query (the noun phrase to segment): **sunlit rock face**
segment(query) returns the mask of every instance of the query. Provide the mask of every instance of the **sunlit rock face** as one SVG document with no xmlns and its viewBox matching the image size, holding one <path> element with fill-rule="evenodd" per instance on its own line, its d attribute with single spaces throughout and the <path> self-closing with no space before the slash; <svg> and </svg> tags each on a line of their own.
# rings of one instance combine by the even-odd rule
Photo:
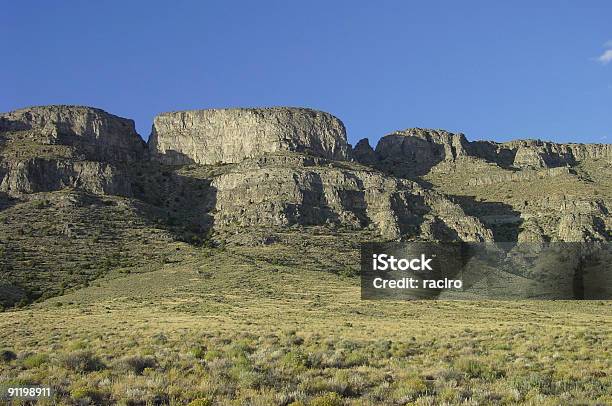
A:
<svg viewBox="0 0 612 406">
<path fill-rule="evenodd" d="M 286 151 L 306 153 L 310 155 L 339 160 L 348 159 L 350 150 L 346 137 L 345 127 L 339 119 L 327 113 L 310 109 L 278 107 L 277 108 L 243 109 L 219 109 L 199 110 L 165 113 L 159 115 L 155 118 L 149 142 L 149 148 L 154 159 L 169 164 L 197 163 L 202 164 L 233 163 L 239 162 L 246 158 L 256 157 L 266 153 Z"/>
</svg>

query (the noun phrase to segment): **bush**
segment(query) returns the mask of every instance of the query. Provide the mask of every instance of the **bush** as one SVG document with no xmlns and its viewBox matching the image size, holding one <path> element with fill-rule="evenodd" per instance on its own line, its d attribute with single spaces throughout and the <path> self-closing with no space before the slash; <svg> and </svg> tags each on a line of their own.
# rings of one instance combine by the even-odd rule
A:
<svg viewBox="0 0 612 406">
<path fill-rule="evenodd" d="M 343 402 L 342 398 L 336 392 L 331 392 L 326 394 L 313 398 L 311 402 L 310 401 L 310 406 L 342 406 Z"/>
<path fill-rule="evenodd" d="M 486 374 L 488 370 L 487 366 L 483 364 L 475 359 L 471 358 L 461 358 L 454 362 L 454 367 L 458 370 L 464 373 L 471 378 L 477 378 L 481 377 Z"/>
<path fill-rule="evenodd" d="M 70 392 L 70 396 L 81 403 L 92 404 L 99 404 L 103 402 L 104 398 L 104 393 L 96 389 L 87 387 L 80 387 L 74 389 Z"/>
<path fill-rule="evenodd" d="M 118 368 L 126 372 L 131 372 L 137 374 L 142 374 L 145 369 L 150 368 L 156 368 L 157 364 L 154 358 L 149 356 L 144 357 L 142 356 L 130 356 L 126 357 L 119 361 Z"/>
<path fill-rule="evenodd" d="M 289 352 L 283 357 L 281 361 L 282 365 L 288 368 L 295 369 L 300 369 L 309 368 L 310 364 L 308 357 L 305 353 L 299 350 L 294 350 Z"/>
<path fill-rule="evenodd" d="M 221 351 L 217 350 L 208 350 L 205 355 L 204 358 L 206 361 L 212 361 L 216 359 L 220 358 L 224 355 L 223 354 Z"/>
<path fill-rule="evenodd" d="M 200 398 L 192 401 L 187 405 L 190 406 L 211 406 L 214 404 L 213 403 L 212 399 L 208 398 Z"/>
<path fill-rule="evenodd" d="M 196 358 L 199 359 L 204 359 L 206 354 L 207 349 L 204 347 L 199 346 L 201 347 L 196 347 L 191 350 L 192 355 Z"/>
<path fill-rule="evenodd" d="M 39 367 L 44 364 L 48 361 L 48 356 L 45 354 L 31 354 L 33 355 L 29 355 L 25 358 L 24 358 L 22 362 L 23 366 L 29 369 L 31 368 L 35 368 Z"/>
<path fill-rule="evenodd" d="M 394 392 L 394 397 L 401 401 L 412 401 L 421 396 L 426 394 L 428 390 L 426 383 L 422 379 L 417 377 L 413 377 L 398 382 L 396 389 Z"/>
<path fill-rule="evenodd" d="M 78 351 L 70 354 L 64 357 L 63 362 L 64 366 L 68 369 L 77 372 L 82 373 L 96 371 L 106 368 L 104 364 L 99 358 L 88 351 Z"/>
<path fill-rule="evenodd" d="M 0 351 L 0 361 L 3 362 L 9 362 L 14 360 L 18 357 L 16 355 L 13 351 L 7 350 L 4 350 Z"/>
</svg>

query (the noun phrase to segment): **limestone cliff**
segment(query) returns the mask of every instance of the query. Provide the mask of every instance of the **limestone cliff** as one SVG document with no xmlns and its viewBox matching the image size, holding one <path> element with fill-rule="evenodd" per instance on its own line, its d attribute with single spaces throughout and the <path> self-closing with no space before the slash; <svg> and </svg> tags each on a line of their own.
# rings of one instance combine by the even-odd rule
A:
<svg viewBox="0 0 612 406">
<path fill-rule="evenodd" d="M 492 241 L 492 233 L 476 219 L 465 214 L 460 207 L 438 193 L 423 188 L 411 181 L 385 176 L 378 172 L 357 166 L 343 166 L 306 156 L 281 154 L 255 159 L 248 159 L 213 178 L 211 185 L 215 191 L 215 209 L 214 220 L 216 228 L 233 227 L 312 225 L 328 225 L 333 227 L 370 228 L 378 231 L 385 239 L 414 239 Z"/>
<path fill-rule="evenodd" d="M 104 193 L 122 195 L 131 195 L 130 183 L 126 178 L 124 167 L 129 162 L 141 161 L 146 158 L 146 146 L 136 131 L 132 120 L 115 116 L 98 109 L 88 107 L 59 105 L 36 107 L 22 109 L 0 115 L 0 191 L 12 196 L 63 189 L 67 187 L 78 188 L 96 193 Z"/>
<path fill-rule="evenodd" d="M 456 134 L 441 130 L 412 128 L 389 134 L 381 138 L 376 147 L 374 156 L 368 152 L 366 147 L 367 140 L 360 141 L 360 154 L 355 155 L 357 161 L 368 164 L 374 162 L 382 169 L 389 169 L 394 166 L 396 171 L 401 167 L 404 174 L 418 176 L 428 172 L 431 167 L 442 161 L 451 161 L 468 156 L 485 160 L 506 167 L 512 167 L 518 169 L 530 169 L 551 168 L 572 165 L 585 159 L 605 159 L 612 160 L 612 144 L 562 144 L 537 140 L 519 140 L 502 143 L 487 141 L 468 141 L 463 134 Z"/>
<path fill-rule="evenodd" d="M 346 140 L 345 128 L 342 122 L 328 113 L 302 108 L 280 108 L 242 109 L 218 109 L 186 111 L 161 114 L 155 118 L 151 135 L 149 139 L 149 147 L 155 159 L 167 164 L 183 164 L 192 162 L 202 164 L 235 163 L 247 158 L 259 156 L 263 153 L 285 151 L 300 152 L 332 159 L 343 160 L 348 158 L 350 148 Z"/>
<path fill-rule="evenodd" d="M 0 114 L 0 133 L 10 133 L 16 135 L 38 144 L 51 145 L 62 145 L 72 147 L 77 157 L 94 160 L 117 161 L 135 159 L 142 159 L 145 150 L 145 146 L 140 136 L 136 133 L 133 120 L 118 117 L 96 108 L 79 106 L 54 105 L 25 108 L 13 111 L 8 113 Z"/>
</svg>

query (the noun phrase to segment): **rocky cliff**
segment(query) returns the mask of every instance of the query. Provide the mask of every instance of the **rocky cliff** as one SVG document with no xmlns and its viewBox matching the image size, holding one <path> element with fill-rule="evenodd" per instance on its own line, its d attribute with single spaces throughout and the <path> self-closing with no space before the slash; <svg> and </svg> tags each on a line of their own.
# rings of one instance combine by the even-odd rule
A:
<svg viewBox="0 0 612 406">
<path fill-rule="evenodd" d="M 264 108 L 260 109 L 217 109 L 186 111 L 161 114 L 155 118 L 151 135 L 149 139 L 149 147 L 155 159 L 167 164 L 180 164 L 191 163 L 206 164 L 233 163 L 268 152 L 288 151 L 306 153 L 331 159 L 343 160 L 348 158 L 349 148 L 343 123 L 328 113 L 302 108 Z"/>
<path fill-rule="evenodd" d="M 585 159 L 612 159 L 612 144 L 561 144 L 536 140 L 519 140 L 502 143 L 487 141 L 477 141 L 469 142 L 463 134 L 456 134 L 441 130 L 413 128 L 389 134 L 381 138 L 374 151 L 369 145 L 367 139 L 361 140 L 357 145 L 355 159 L 368 165 L 373 163 L 382 168 L 401 167 L 406 175 L 420 176 L 427 172 L 440 161 L 452 161 L 464 157 L 472 157 L 485 160 L 506 168 L 511 167 L 518 169 L 531 169 L 550 168 L 574 165 Z"/>
<path fill-rule="evenodd" d="M 67 187 L 76 187 L 96 193 L 107 193 L 125 195 L 131 195 L 130 183 L 126 178 L 125 167 L 129 163 L 146 159 L 146 145 L 136 132 L 133 121 L 112 115 L 99 109 L 77 106 L 43 106 L 18 110 L 0 115 L 0 191 L 12 196 L 63 189 Z"/>
<path fill-rule="evenodd" d="M 0 114 L 0 275 L 0 306 L 33 299 L 86 283 L 116 269 L 128 269 L 135 263 L 154 265 L 169 261 L 177 243 L 228 247 L 282 244 L 282 249 L 320 251 L 320 247 L 334 246 L 354 254 L 359 242 L 377 240 L 504 241 L 612 241 L 612 157 L 610 145 L 557 144 L 539 141 L 516 141 L 505 143 L 467 140 L 465 136 L 441 130 L 411 129 L 386 135 L 374 149 L 366 139 L 350 149 L 342 122 L 329 114 L 308 109 L 286 108 L 203 110 L 160 114 L 155 120 L 148 146 L 136 133 L 133 122 L 94 108 L 71 106 L 45 106 Z M 348 264 L 325 259 L 325 263 L 344 271 Z"/>
<path fill-rule="evenodd" d="M 305 226 L 322 225 L 333 227 L 345 227 L 356 230 L 366 228 L 374 229 L 385 239 L 410 239 L 492 241 L 492 233 L 476 219 L 465 214 L 459 206 L 440 194 L 423 188 L 414 182 L 390 177 L 364 167 L 349 164 L 339 165 L 331 161 L 300 155 L 286 155 L 280 154 L 246 160 L 227 169 L 221 174 L 213 178 L 211 185 L 216 192 L 214 222 L 217 227 L 260 227 L 301 225 Z"/>
<path fill-rule="evenodd" d="M 54 105 L 26 108 L 7 113 L 0 114 L 0 133 L 8 133 L 40 145 L 60 145 L 73 147 L 74 158 L 94 160 L 119 161 L 135 159 L 142 159 L 145 152 L 145 146 L 140 136 L 136 133 L 133 120 L 118 117 L 96 108 L 77 106 Z"/>
</svg>

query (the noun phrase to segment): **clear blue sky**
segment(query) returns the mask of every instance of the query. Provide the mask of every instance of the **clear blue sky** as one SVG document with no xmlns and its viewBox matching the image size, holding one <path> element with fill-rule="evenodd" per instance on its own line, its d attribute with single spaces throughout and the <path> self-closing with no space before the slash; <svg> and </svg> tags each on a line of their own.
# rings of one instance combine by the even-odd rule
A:
<svg viewBox="0 0 612 406">
<path fill-rule="evenodd" d="M 135 120 L 139 131 L 146 139 L 155 113 L 198 108 L 283 105 L 306 106 L 330 112 L 345 121 L 352 144 L 366 136 L 372 141 L 393 130 L 411 127 L 442 128 L 465 133 L 471 139 L 535 138 L 580 142 L 612 142 L 612 61 L 612 2 L 608 1 L 311 1 L 76 1 L 3 2 L 0 35 L 2 42 L 0 111 L 41 104 L 78 104 L 95 106 Z"/>
</svg>

